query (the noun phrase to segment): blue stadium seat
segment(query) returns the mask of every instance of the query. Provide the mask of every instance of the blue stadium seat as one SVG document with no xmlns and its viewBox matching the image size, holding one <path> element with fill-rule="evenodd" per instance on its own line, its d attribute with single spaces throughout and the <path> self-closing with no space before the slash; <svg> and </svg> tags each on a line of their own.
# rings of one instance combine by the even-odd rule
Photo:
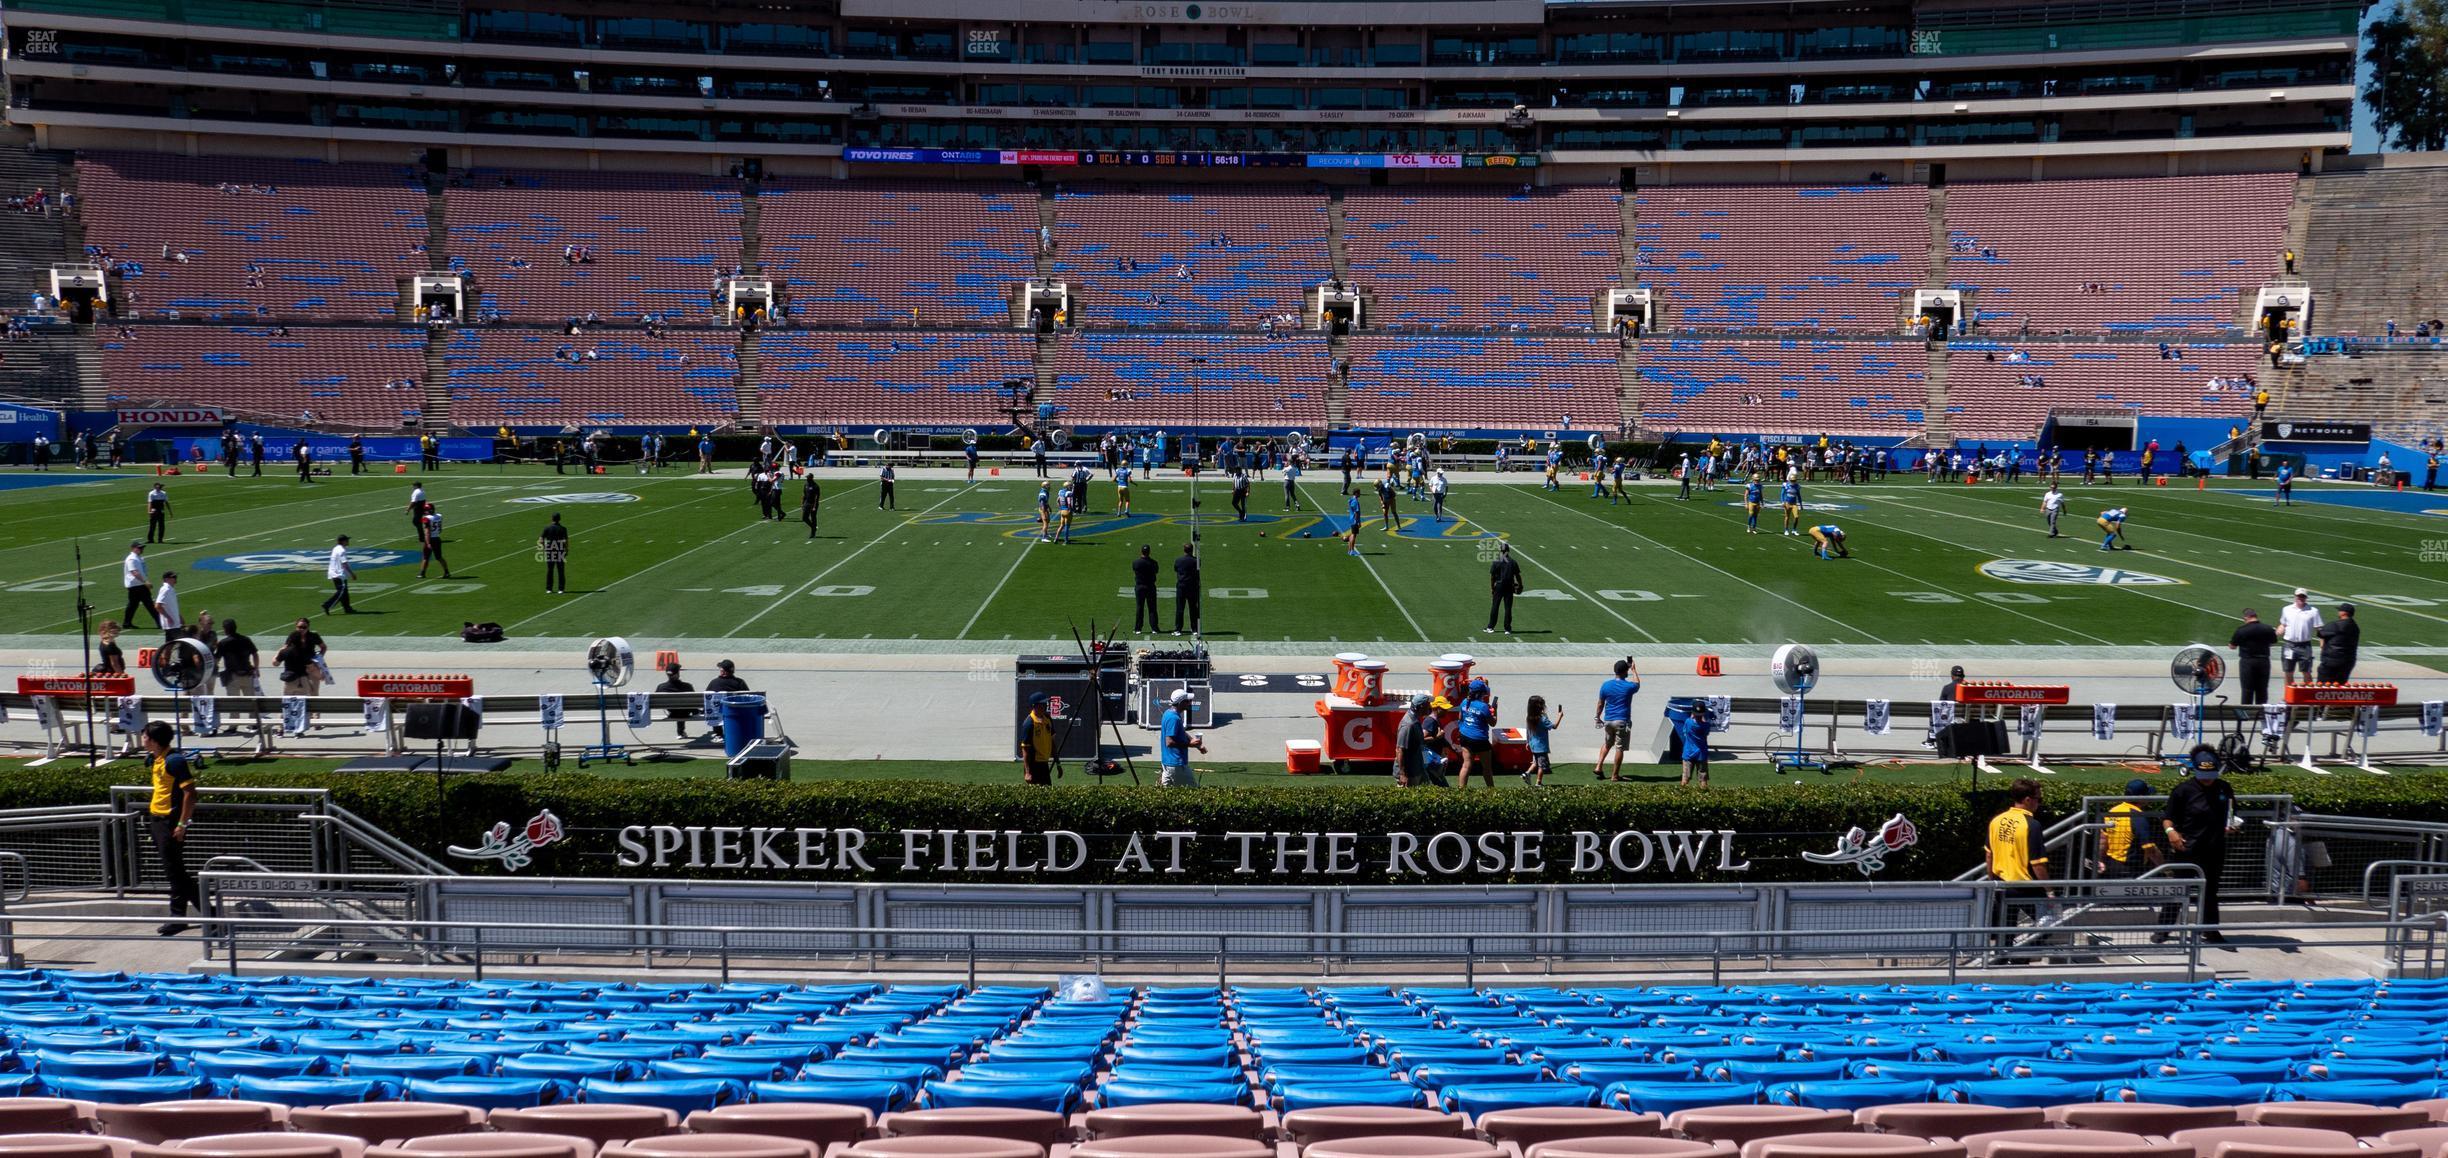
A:
<svg viewBox="0 0 2448 1158">
<path fill-rule="evenodd" d="M 1082 1093 L 1077 1085 L 1063 1082 L 1015 1082 L 947 1080 L 929 1083 L 920 1095 L 926 1107 L 941 1109 L 971 1107 L 1038 1110 L 1055 1113 L 1069 1113 Z"/>
<path fill-rule="evenodd" d="M 553 1079 L 512 1077 L 456 1076 L 440 1078 L 406 1080 L 402 1087 L 408 1100 L 437 1102 L 475 1107 L 486 1110 L 529 1107 L 556 1103 L 567 1099 L 575 1090 L 571 1084 Z"/>
<path fill-rule="evenodd" d="M 395 1083 L 374 1079 L 330 1077 L 269 1077 L 240 1076 L 231 1083 L 230 1095 L 238 1099 L 267 1102 L 294 1107 L 310 1107 L 395 1099 L 399 1091 Z M 161 1094 L 149 1097 L 125 1099 L 131 1101 L 158 1100 L 176 1095 Z"/>
<path fill-rule="evenodd" d="M 1574 1083 L 1511 1083 L 1491 1084 L 1463 1083 L 1443 1087 L 1437 1091 L 1438 1100 L 1445 1109 L 1470 1115 L 1475 1120 L 1482 1114 L 1505 1110 L 1545 1107 L 1587 1107 L 1595 1104 L 1600 1092 L 1597 1087 Z"/>
<path fill-rule="evenodd" d="M 795 1081 L 750 1083 L 748 1093 L 755 1102 L 790 1102 L 823 1103 L 857 1106 L 879 1116 L 908 1108 L 915 1096 L 912 1088 L 891 1081 L 846 1079 L 804 1079 Z"/>
<path fill-rule="evenodd" d="M 1799 1106 L 1817 1109 L 1855 1110 L 1878 1105 L 1925 1102 L 1935 1099 L 1936 1087 L 1932 1082 L 1868 1079 L 1785 1082 L 1767 1086 L 1763 1099 L 1771 1104 Z"/>
<path fill-rule="evenodd" d="M 645 1105 L 668 1109 L 683 1117 L 689 1113 L 739 1102 L 747 1096 L 747 1087 L 740 1082 L 723 1079 L 679 1079 L 623 1081 L 589 1078 L 578 1084 L 582 1101 Z"/>
<path fill-rule="evenodd" d="M 1756 1104 L 1762 1096 L 1763 1088 L 1754 1083 L 1710 1082 L 1671 1083 L 1627 1083 L 1612 1084 L 1602 1091 L 1601 1104 L 1638 1112 L 1667 1114 L 1679 1110 L 1731 1105 Z"/>
<path fill-rule="evenodd" d="M 1175 1103 L 1188 1103 L 1222 1105 L 1247 1105 L 1250 1099 L 1250 1088 L 1238 1081 L 1214 1081 L 1194 1083 L 1175 1083 L 1128 1080 L 1117 1076 L 1100 1083 L 1095 1092 L 1099 1108 Z"/>
</svg>

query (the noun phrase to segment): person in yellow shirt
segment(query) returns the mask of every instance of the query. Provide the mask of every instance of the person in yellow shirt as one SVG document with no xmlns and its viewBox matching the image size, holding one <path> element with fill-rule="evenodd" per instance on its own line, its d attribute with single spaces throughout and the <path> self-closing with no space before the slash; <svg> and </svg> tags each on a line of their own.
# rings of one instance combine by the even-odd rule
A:
<svg viewBox="0 0 2448 1158">
<path fill-rule="evenodd" d="M 186 758 L 175 750 L 175 732 L 169 723 L 157 720 L 147 724 L 141 734 L 141 743 L 147 755 L 151 779 L 151 793 L 145 817 L 146 830 L 161 861 L 168 886 L 171 921 L 156 928 L 160 936 L 175 936 L 191 928 L 183 919 L 191 906 L 202 908 L 196 880 L 186 863 L 184 844 L 196 804 L 197 785 Z"/>
<path fill-rule="evenodd" d="M 2041 883 L 2050 879 L 2048 858 L 2034 844 L 2040 798 L 2039 783 L 2029 778 L 2018 778 L 2008 786 L 2010 806 L 1988 823 L 1986 865 L 1990 878 L 2003 884 L 1994 891 L 1992 923 L 2000 945 L 2012 942 L 2012 929 L 2027 919 L 2036 924 L 2048 893 Z"/>
<path fill-rule="evenodd" d="M 2129 799 L 2112 806 L 2106 815 L 2100 837 L 2100 872 L 2103 877 L 2123 879 L 2133 878 L 2162 862 L 2162 853 L 2152 834 L 2150 814 L 2141 802 Z M 2134 778 L 2124 787 L 2127 797 L 2156 796 L 2146 779 Z"/>
</svg>

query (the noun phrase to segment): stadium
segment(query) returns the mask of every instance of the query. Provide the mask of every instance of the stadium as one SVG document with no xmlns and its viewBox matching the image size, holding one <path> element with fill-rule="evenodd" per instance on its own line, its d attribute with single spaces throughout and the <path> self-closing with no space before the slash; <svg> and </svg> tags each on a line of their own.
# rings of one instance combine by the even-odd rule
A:
<svg viewBox="0 0 2448 1158">
<path fill-rule="evenodd" d="M 2448 1155 L 2448 500 L 2437 493 L 2448 389 L 2439 6 L 2322 1 L 919 0 L 653 6 L 490 0 L 25 0 L 5 9 L 0 363 L 0 1031 L 0 1155 L 36 1158 L 1437 1158 Z"/>
</svg>

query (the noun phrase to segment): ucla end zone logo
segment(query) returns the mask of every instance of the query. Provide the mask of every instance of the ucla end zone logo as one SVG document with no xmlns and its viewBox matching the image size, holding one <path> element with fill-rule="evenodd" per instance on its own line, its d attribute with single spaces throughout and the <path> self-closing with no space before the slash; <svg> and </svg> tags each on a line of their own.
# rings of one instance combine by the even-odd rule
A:
<svg viewBox="0 0 2448 1158">
<path fill-rule="evenodd" d="M 629 503 L 638 501 L 638 495 L 622 492 L 581 492 L 573 493 L 522 496 L 505 499 L 506 503 L 526 505 L 604 505 Z"/>
<path fill-rule="evenodd" d="M 1979 566 L 1978 571 L 1986 577 L 2020 584 L 2154 586 L 2184 585 L 2183 580 L 2119 568 L 2036 560 L 1993 560 Z"/>
<path fill-rule="evenodd" d="M 1813 513 L 1832 513 L 1865 509 L 1862 504 L 1817 502 L 1806 501 L 1797 505 L 1801 511 Z M 1775 507 L 1782 507 L 1773 491 L 1763 496 L 1762 506 Z M 1724 502 L 1724 506 L 1740 509 L 1746 506 L 1745 502 L 1737 500 Z"/>
<path fill-rule="evenodd" d="M 250 573 L 325 573 L 329 560 L 330 547 L 261 551 L 197 559 L 191 565 L 194 569 Z M 351 547 L 348 556 L 351 566 L 359 571 L 403 565 L 418 560 L 416 554 L 398 550 L 377 548 L 362 549 Z"/>
<path fill-rule="evenodd" d="M 1149 527 L 1199 528 L 1209 530 L 1237 527 L 1258 530 L 1276 538 L 1308 538 L 1332 542 L 1345 532 L 1350 520 L 1344 516 L 1294 515 L 1253 513 L 1244 521 L 1228 515 L 1091 515 L 1076 519 L 1071 533 L 1074 539 L 1137 531 Z M 1444 541 L 1476 541 L 1503 538 L 1450 515 L 1440 520 L 1429 516 L 1398 515 L 1397 537 Z M 1039 531 L 1035 514 L 1001 514 L 986 512 L 959 512 L 921 516 L 910 521 L 915 525 L 960 525 L 1004 528 L 1004 538 L 1035 539 Z M 1362 535 L 1384 535 L 1383 524 L 1372 515 L 1363 522 Z"/>
</svg>

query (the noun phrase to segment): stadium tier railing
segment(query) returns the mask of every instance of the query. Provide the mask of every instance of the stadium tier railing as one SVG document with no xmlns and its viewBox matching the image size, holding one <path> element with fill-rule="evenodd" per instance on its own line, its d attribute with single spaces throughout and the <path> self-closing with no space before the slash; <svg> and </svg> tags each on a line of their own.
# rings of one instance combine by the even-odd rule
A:
<svg viewBox="0 0 2448 1158">
<path fill-rule="evenodd" d="M 2047 901 L 2000 908 L 2001 882 L 1318 888 L 990 886 L 261 873 L 213 868 L 201 873 L 205 953 L 227 971 L 312 969 L 317 962 L 473 973 L 663 969 L 732 978 L 831 970 L 862 975 L 1024 975 L 1107 970 L 1188 977 L 1436 975 L 1474 984 L 1482 976 L 1560 975 L 1789 976 L 1797 966 L 1948 979 L 2056 962 L 2202 977 L 2201 880 L 2178 872 L 2142 880 L 2053 882 Z M 2317 931 L 2324 946 L 2381 948 L 2396 976 L 2440 976 L 2447 916 L 2434 904 L 2400 919 L 2253 923 L 2256 932 Z M 129 924 L 124 939 L 149 938 L 156 919 L 0 910 L 0 952 L 26 939 L 71 954 L 74 940 L 113 940 L 112 922 Z"/>
<path fill-rule="evenodd" d="M 202 864 L 230 857 L 261 871 L 451 873 L 451 869 L 334 802 L 328 790 L 303 788 L 206 787 L 199 789 L 198 824 L 187 845 L 192 862 Z M 139 833 L 151 789 L 143 786 L 118 786 L 104 803 L 0 810 L 0 900 L 21 900 L 32 894 L 127 892 L 159 887 L 164 880 Z"/>
</svg>

